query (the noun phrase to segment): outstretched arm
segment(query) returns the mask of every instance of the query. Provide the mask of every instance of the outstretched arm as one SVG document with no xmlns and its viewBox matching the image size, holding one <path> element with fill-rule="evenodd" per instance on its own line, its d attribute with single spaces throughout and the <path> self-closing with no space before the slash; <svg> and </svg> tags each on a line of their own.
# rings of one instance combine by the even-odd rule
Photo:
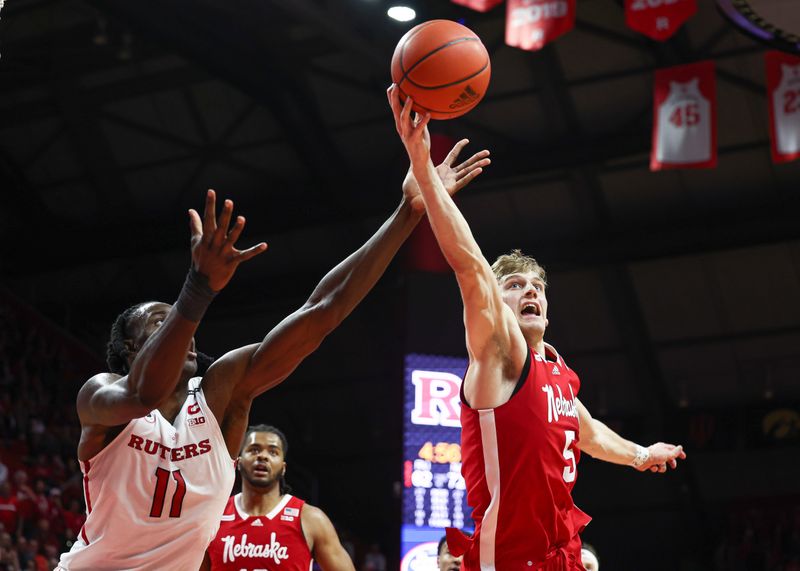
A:
<svg viewBox="0 0 800 571">
<path fill-rule="evenodd" d="M 313 557 L 324 571 L 355 571 L 353 562 L 343 547 L 333 526 L 329 519 L 321 509 L 305 504 L 302 509 L 301 520 L 303 532 L 309 542 Z"/>
<path fill-rule="evenodd" d="M 397 88 L 392 85 L 388 93 L 397 129 L 410 158 L 414 175 L 419 184 L 433 232 L 446 259 L 455 272 L 464 305 L 464 317 L 467 340 L 467 347 L 471 362 L 470 373 L 465 381 L 465 392 L 471 405 L 481 408 L 493 407 L 502 403 L 503 381 L 516 381 L 522 369 L 526 355 L 526 344 L 513 314 L 503 302 L 500 288 L 488 262 L 483 255 L 466 220 L 437 177 L 430 156 L 429 146 L 425 138 L 429 115 L 412 119 L 411 112 L 413 102 L 410 97 L 401 105 Z M 493 370 L 503 368 L 503 375 L 483 374 L 482 370 Z M 473 383 L 473 377 L 479 380 Z"/>
<path fill-rule="evenodd" d="M 152 327 L 154 331 L 139 348 L 134 341 L 127 340 L 129 353 L 133 358 L 128 373 L 122 376 L 106 373 L 93 377 L 82 388 L 78 396 L 77 406 L 82 425 L 116 426 L 145 415 L 158 406 L 174 392 L 186 360 L 192 339 L 204 311 L 216 292 L 222 289 L 230 280 L 239 264 L 264 251 L 267 245 L 262 243 L 241 252 L 233 247 L 244 226 L 244 218 L 240 216 L 228 233 L 234 203 L 226 201 L 218 221 L 216 217 L 216 196 L 213 190 L 208 190 L 202 222 L 196 210 L 189 210 L 192 250 L 192 270 L 176 303 L 162 314 L 154 313 L 144 327 Z"/>
<path fill-rule="evenodd" d="M 598 420 L 593 418 L 583 404 L 578 400 L 578 409 L 581 433 L 578 447 L 584 452 L 597 459 L 617 464 L 634 466 L 638 471 L 666 472 L 668 466 L 674 470 L 677 466 L 677 460 L 687 458 L 682 446 L 677 446 L 660 442 L 645 448 L 625 439 Z"/>
<path fill-rule="evenodd" d="M 407 177 L 403 185 L 403 199 L 395 211 L 366 243 L 331 270 L 319 283 L 303 306 L 288 316 L 269 332 L 262 342 L 237 349 L 225 355 L 211 366 L 203 382 L 204 391 L 217 417 L 230 406 L 245 403 L 284 380 L 352 311 L 373 287 L 424 214 L 424 205 L 413 177 Z M 437 179 L 447 184 L 447 192 L 455 193 L 474 179 L 488 162 L 480 152 L 458 166 L 451 166 L 467 141 L 461 141 L 453 149 L 445 162 L 434 171 Z"/>
</svg>

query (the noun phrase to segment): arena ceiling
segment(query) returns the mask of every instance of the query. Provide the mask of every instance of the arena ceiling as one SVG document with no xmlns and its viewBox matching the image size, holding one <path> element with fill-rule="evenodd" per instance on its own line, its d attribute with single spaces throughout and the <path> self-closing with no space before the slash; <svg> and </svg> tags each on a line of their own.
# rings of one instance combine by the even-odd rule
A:
<svg viewBox="0 0 800 571">
<path fill-rule="evenodd" d="M 204 188 L 212 187 L 233 198 L 249 221 L 246 242 L 269 241 L 268 258 L 237 276 L 235 293 L 226 302 L 230 316 L 282 310 L 302 300 L 321 273 L 356 247 L 394 207 L 407 163 L 384 98 L 395 41 L 412 25 L 387 20 L 383 0 L 167 0 L 8 0 L 0 21 L 0 150 L 2 277 L 7 288 L 95 347 L 120 304 L 176 292 L 188 260 L 184 209 L 201 204 Z M 493 166 L 458 200 L 488 258 L 516 246 L 536 255 L 550 269 L 553 301 L 552 336 L 577 369 L 596 380 L 588 395 L 599 412 L 630 413 L 650 404 L 663 411 L 690 404 L 709 406 L 800 397 L 800 163 L 775 166 L 770 159 L 762 45 L 734 30 L 709 1 L 700 1 L 697 15 L 670 41 L 658 44 L 626 29 L 621 0 L 579 0 L 576 29 L 534 54 L 504 46 L 504 8 L 481 15 L 440 0 L 417 1 L 418 21 L 435 18 L 462 19 L 484 39 L 494 64 L 490 94 L 465 118 L 436 124 L 433 129 L 493 150 Z M 719 165 L 715 170 L 649 172 L 654 69 L 711 58 L 717 65 Z"/>
</svg>

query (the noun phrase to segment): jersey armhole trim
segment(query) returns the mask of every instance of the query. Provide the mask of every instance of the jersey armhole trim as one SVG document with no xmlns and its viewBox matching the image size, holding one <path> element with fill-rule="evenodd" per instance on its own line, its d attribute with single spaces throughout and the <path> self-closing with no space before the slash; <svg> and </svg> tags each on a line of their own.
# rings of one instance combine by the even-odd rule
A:
<svg viewBox="0 0 800 571">
<path fill-rule="evenodd" d="M 522 389 L 529 374 L 532 360 L 531 355 L 532 351 L 529 347 L 525 363 L 511 396 L 508 402 Z M 460 389 L 460 397 L 463 404 L 467 407 L 473 410 L 466 398 L 464 392 L 464 383 L 463 380 Z M 464 376 L 466 378 L 466 371 Z"/>
<path fill-rule="evenodd" d="M 532 355 L 532 351 L 529 347 L 527 355 L 526 360 L 519 378 L 515 387 L 509 400 L 511 400 L 523 387 L 529 374 L 532 360 L 531 353 Z"/>
</svg>

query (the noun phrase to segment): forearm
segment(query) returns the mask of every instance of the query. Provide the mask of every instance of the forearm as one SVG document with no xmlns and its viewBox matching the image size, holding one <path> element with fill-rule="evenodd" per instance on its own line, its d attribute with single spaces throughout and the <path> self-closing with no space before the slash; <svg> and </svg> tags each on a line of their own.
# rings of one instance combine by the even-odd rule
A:
<svg viewBox="0 0 800 571">
<path fill-rule="evenodd" d="M 590 435 L 584 442 L 582 439 L 580 449 L 594 458 L 608 462 L 623 465 L 631 465 L 636 457 L 639 448 L 637 444 L 624 438 L 596 419 L 590 419 L 591 426 Z"/>
<path fill-rule="evenodd" d="M 465 218 L 442 184 L 431 161 L 428 157 L 425 161 L 419 160 L 412 161 L 414 175 L 419 185 L 431 226 L 444 256 L 458 277 L 463 276 L 474 276 L 478 267 L 486 266 L 486 262 Z"/>
<path fill-rule="evenodd" d="M 161 325 L 147 340 L 134 359 L 128 377 L 128 386 L 135 391 L 139 401 L 144 405 L 155 407 L 174 392 L 185 364 L 193 336 L 205 311 L 215 295 L 214 291 L 210 289 L 207 277 L 192 268 L 188 274 L 178 298 Z"/>
<path fill-rule="evenodd" d="M 318 312 L 317 316 L 328 330 L 336 327 L 368 293 L 383 274 L 391 261 L 421 219 L 421 215 L 413 212 L 404 199 L 395 211 L 366 243 L 331 270 L 320 282 L 309 297 L 306 308 L 314 308 Z"/>
<path fill-rule="evenodd" d="M 161 326 L 146 342 L 133 361 L 128 377 L 128 387 L 137 394 L 138 399 L 143 405 L 155 407 L 174 392 L 185 364 L 192 339 L 198 324 L 183 317 L 173 308 Z"/>
</svg>

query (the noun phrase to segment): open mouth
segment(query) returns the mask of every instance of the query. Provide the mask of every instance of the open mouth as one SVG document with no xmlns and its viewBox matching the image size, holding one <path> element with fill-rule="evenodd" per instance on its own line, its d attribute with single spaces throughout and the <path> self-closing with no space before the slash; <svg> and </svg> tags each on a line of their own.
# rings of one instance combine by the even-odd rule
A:
<svg viewBox="0 0 800 571">
<path fill-rule="evenodd" d="M 541 316 L 541 310 L 537 304 L 530 303 L 524 306 L 521 311 L 521 315 L 530 315 Z"/>
</svg>

